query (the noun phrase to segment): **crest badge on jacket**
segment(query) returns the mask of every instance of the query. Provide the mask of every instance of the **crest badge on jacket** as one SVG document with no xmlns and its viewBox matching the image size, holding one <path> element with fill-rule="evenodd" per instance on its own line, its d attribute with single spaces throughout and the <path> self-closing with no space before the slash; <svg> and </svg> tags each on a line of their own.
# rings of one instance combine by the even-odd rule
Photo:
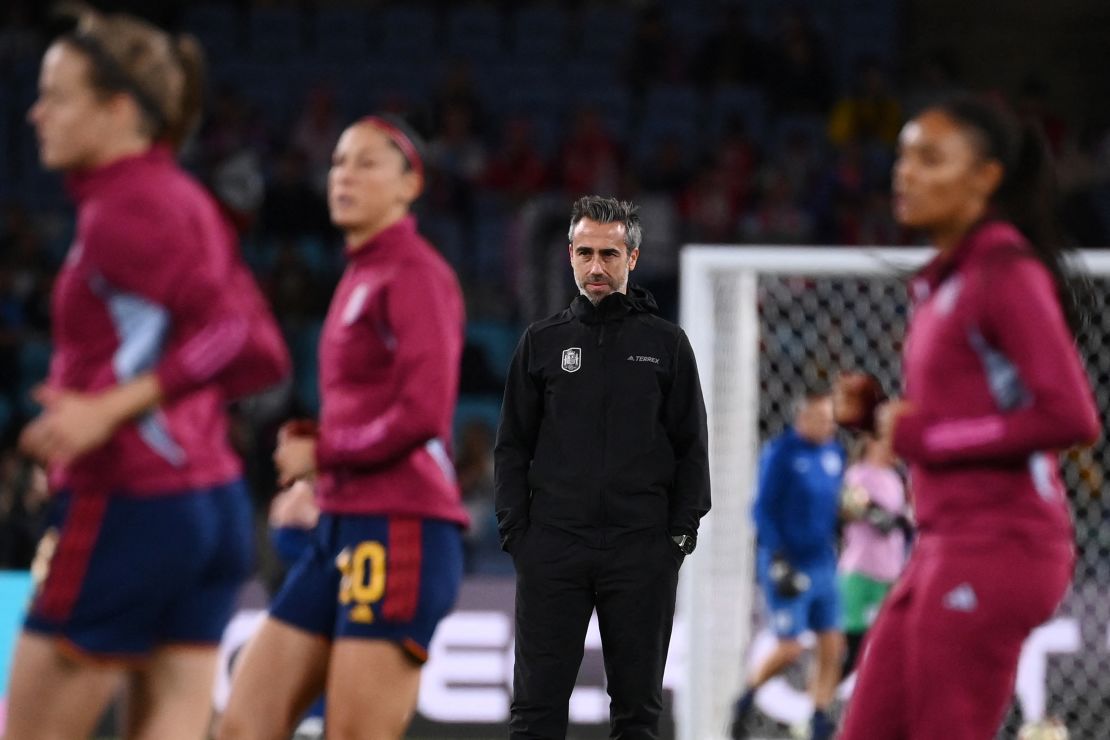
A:
<svg viewBox="0 0 1110 740">
<path fill-rule="evenodd" d="M 561 361 L 561 366 L 564 371 L 571 373 L 578 371 L 581 366 L 581 348 L 577 347 L 563 349 Z"/>
</svg>

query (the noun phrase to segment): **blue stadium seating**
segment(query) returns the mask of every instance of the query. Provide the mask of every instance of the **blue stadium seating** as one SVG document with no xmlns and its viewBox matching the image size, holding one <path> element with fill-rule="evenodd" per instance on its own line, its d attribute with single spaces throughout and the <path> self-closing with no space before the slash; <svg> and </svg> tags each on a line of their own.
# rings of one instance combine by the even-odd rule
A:
<svg viewBox="0 0 1110 740">
<path fill-rule="evenodd" d="M 467 323 L 466 332 L 467 342 L 481 347 L 485 352 L 491 370 L 495 372 L 499 378 L 505 379 L 512 356 L 521 334 L 519 328 L 514 325 L 502 322 L 473 320 Z"/>
<path fill-rule="evenodd" d="M 437 46 L 438 16 L 430 6 L 415 4 L 391 5 L 383 9 L 371 25 L 380 32 L 372 40 L 372 44 L 378 54 L 401 60 L 430 60 L 441 53 Z"/>
<path fill-rule="evenodd" d="M 294 373 L 293 384 L 294 398 L 304 413 L 314 416 L 319 412 L 319 396 L 317 354 L 320 335 L 322 328 L 322 321 L 314 321 L 288 334 L 286 338 L 292 356 Z"/>
<path fill-rule="evenodd" d="M 240 17 L 238 11 L 230 4 L 203 3 L 187 5 L 183 15 L 183 29 L 196 36 L 203 46 L 208 56 L 214 63 L 235 56 L 238 50 L 240 37 Z"/>
<path fill-rule="evenodd" d="M 313 30 L 314 53 L 318 58 L 341 61 L 360 60 L 367 54 L 369 25 L 367 13 L 361 8 L 353 7 L 322 7 L 316 11 Z"/>
<path fill-rule="evenodd" d="M 500 415 L 501 397 L 493 395 L 464 395 L 459 398 L 454 417 L 454 432 L 456 439 L 463 428 L 469 423 L 478 422 L 487 425 L 490 430 L 496 432 Z"/>
<path fill-rule="evenodd" d="M 504 29 L 502 18 L 495 8 L 485 4 L 467 3 L 450 9 L 447 19 L 447 29 L 446 46 L 449 53 L 454 56 L 470 59 L 491 59 L 502 53 Z"/>
<path fill-rule="evenodd" d="M 597 60 L 612 65 L 619 62 L 627 50 L 632 34 L 636 18 L 628 8 L 616 5 L 604 4 L 590 4 L 583 12 L 580 19 L 578 31 L 578 41 L 575 51 L 578 58 Z"/>
<path fill-rule="evenodd" d="M 765 95 L 759 88 L 744 86 L 730 86 L 715 88 L 710 94 L 708 105 L 708 117 L 711 136 L 718 137 L 731 121 L 737 119 L 743 122 L 749 136 L 756 142 L 762 141 L 766 130 L 767 106 Z"/>
<path fill-rule="evenodd" d="M 52 346 L 48 340 L 32 338 L 24 341 L 20 347 L 19 358 L 19 385 L 17 401 L 19 409 L 23 416 L 28 417 L 38 414 L 39 406 L 31 399 L 31 390 L 37 385 L 47 378 L 49 370 L 49 365 Z"/>
<path fill-rule="evenodd" d="M 255 59 L 271 61 L 282 61 L 299 56 L 302 50 L 302 25 L 300 14 L 296 9 L 287 7 L 255 7 L 249 15 L 248 27 L 251 55 Z"/>
<path fill-rule="evenodd" d="M 513 17 L 513 53 L 518 59 L 544 61 L 558 60 L 567 55 L 567 20 L 565 12 L 555 3 L 528 4 L 517 9 Z"/>
</svg>

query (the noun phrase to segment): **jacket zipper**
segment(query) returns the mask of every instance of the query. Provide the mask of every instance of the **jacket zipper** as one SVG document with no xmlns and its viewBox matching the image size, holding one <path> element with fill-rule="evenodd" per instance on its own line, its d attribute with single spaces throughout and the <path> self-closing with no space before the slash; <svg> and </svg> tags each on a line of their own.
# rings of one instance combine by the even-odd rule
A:
<svg viewBox="0 0 1110 740">
<path fill-rule="evenodd" d="M 602 403 L 600 424 L 601 428 L 600 442 L 601 452 L 601 468 L 604 472 L 604 462 L 606 458 L 607 438 L 608 388 L 608 380 L 605 344 L 605 324 L 603 320 L 600 324 L 600 330 L 598 336 L 598 345 L 601 357 L 602 383 L 601 382 Z M 600 544 L 603 548 L 607 545 L 606 536 L 609 522 L 607 509 L 605 476 L 602 476 L 602 483 L 600 492 L 602 515 L 602 527 L 600 537 Z"/>
</svg>

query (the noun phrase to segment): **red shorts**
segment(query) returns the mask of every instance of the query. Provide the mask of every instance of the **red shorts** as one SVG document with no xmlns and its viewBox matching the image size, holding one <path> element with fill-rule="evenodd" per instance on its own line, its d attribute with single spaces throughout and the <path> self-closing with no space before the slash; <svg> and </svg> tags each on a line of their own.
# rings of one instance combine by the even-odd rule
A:
<svg viewBox="0 0 1110 740">
<path fill-rule="evenodd" d="M 1013 693 L 1016 670 L 1023 642 L 1033 629 L 1050 619 L 1069 585 L 1074 567 L 1074 550 L 1070 543 L 1046 544 L 1011 538 L 957 543 L 924 536 L 917 545 L 909 565 L 882 608 L 868 639 L 840 740 L 982 740 L 995 737 Z"/>
</svg>

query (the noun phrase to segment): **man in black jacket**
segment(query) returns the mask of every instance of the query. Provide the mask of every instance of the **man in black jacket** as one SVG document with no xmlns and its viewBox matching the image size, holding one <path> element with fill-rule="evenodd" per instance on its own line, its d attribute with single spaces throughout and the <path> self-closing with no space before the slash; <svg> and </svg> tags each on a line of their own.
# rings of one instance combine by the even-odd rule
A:
<svg viewBox="0 0 1110 740">
<path fill-rule="evenodd" d="M 699 520 L 710 508 L 706 415 L 694 355 L 684 331 L 654 314 L 656 304 L 647 290 L 628 286 L 629 273 L 636 265 L 642 233 L 635 205 L 590 195 L 575 202 L 570 223 L 570 260 L 580 292 L 568 309 L 530 326 L 518 344 L 509 372 L 495 450 L 496 510 L 503 548 L 512 555 L 517 573 L 515 673 L 510 738 L 566 738 L 569 699 L 580 665 L 591 611 L 597 610 L 611 705 L 612 738 L 656 738 L 662 705 L 662 678 L 674 614 L 679 565 L 694 548 Z"/>
</svg>

